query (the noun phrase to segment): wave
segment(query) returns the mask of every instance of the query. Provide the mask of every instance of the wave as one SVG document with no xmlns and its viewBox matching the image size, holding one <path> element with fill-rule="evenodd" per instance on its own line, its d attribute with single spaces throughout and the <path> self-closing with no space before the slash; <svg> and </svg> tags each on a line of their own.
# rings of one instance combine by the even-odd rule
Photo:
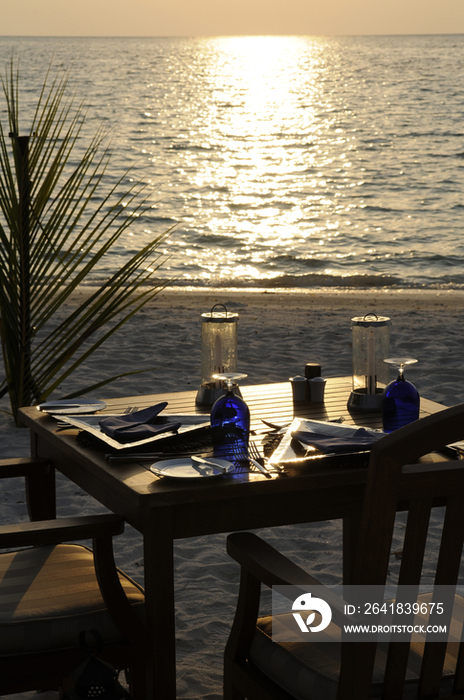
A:
<svg viewBox="0 0 464 700">
<path fill-rule="evenodd" d="M 356 275 L 348 276 L 321 274 L 292 275 L 282 274 L 277 277 L 256 279 L 244 277 L 237 277 L 213 276 L 207 279 L 189 277 L 176 279 L 174 283 L 176 287 L 238 288 L 243 289 L 247 288 L 260 289 L 306 289 L 323 287 L 344 288 L 357 288 L 364 289 L 368 288 L 403 287 L 408 286 L 400 278 L 384 275 Z M 157 280 L 155 284 L 159 284 L 162 280 Z"/>
<path fill-rule="evenodd" d="M 265 277 L 255 278 L 250 276 L 214 275 L 209 276 L 188 274 L 180 276 L 165 274 L 161 271 L 161 276 L 150 278 L 150 284 L 154 286 L 173 286 L 177 288 L 220 289 L 231 288 L 252 290 L 256 289 L 305 291 L 323 288 L 361 290 L 374 289 L 378 290 L 399 289 L 444 290 L 459 290 L 464 289 L 464 276 L 459 274 L 437 277 L 403 278 L 397 276 L 384 274 L 356 273 L 349 275 L 321 273 L 314 272 L 310 273 L 293 275 L 284 273 L 274 277 Z M 92 286 L 98 285 L 104 281 L 93 277 L 83 283 Z"/>
</svg>

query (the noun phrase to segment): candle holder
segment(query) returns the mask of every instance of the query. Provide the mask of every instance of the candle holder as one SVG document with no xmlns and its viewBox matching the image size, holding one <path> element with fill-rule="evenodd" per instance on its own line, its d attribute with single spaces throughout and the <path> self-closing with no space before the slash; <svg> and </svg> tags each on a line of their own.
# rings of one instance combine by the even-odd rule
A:
<svg viewBox="0 0 464 700">
<path fill-rule="evenodd" d="M 389 374 L 388 369 L 383 360 L 389 356 L 390 334 L 391 320 L 387 317 L 379 317 L 374 313 L 370 313 L 362 317 L 351 318 L 352 336 L 353 370 L 353 387 L 348 402 L 348 409 L 368 412 L 381 411 L 382 405 L 382 393 L 389 380 Z"/>
<path fill-rule="evenodd" d="M 237 373 L 237 328 L 238 314 L 229 312 L 223 304 L 215 304 L 210 311 L 201 315 L 201 369 L 202 381 L 195 400 L 197 405 L 211 406 L 218 398 L 226 393 L 226 386 L 224 381 L 213 377 L 214 374 Z M 237 395 L 241 395 L 237 385 L 232 388 Z"/>
</svg>

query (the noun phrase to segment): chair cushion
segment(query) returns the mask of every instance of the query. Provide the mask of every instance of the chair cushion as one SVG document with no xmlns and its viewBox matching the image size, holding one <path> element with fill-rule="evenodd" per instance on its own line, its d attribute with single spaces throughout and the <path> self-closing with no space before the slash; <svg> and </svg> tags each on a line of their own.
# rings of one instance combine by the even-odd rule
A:
<svg viewBox="0 0 464 700">
<path fill-rule="evenodd" d="M 96 627 L 106 642 L 124 638 L 109 614 L 100 592 L 94 568 L 93 553 L 87 547 L 73 544 L 61 544 L 54 546 L 45 546 L 0 554 L 0 654 L 34 651 L 76 646 L 79 633 L 84 629 Z M 126 594 L 138 615 L 143 616 L 144 602 L 143 589 L 119 570 L 119 578 Z"/>
<path fill-rule="evenodd" d="M 280 639 L 294 639 L 294 627 L 295 623 L 292 613 L 259 618 L 250 653 L 250 660 L 262 671 L 278 685 L 298 700 L 312 700 L 319 698 L 326 700 L 336 700 L 341 654 L 341 630 L 332 622 L 324 631 L 317 633 L 317 640 L 309 642 L 272 641 L 272 627 Z M 458 651 L 458 642 L 464 614 L 464 599 L 460 596 L 456 596 L 457 615 L 456 636 L 447 646 L 442 690 L 451 685 Z M 424 644 L 419 642 L 412 644 L 408 664 L 406 697 L 416 697 L 420 667 Z M 387 649 L 387 643 L 378 645 L 371 697 L 381 697 Z M 423 594 L 418 600 L 431 601 L 431 594 Z M 358 644 L 362 653 L 362 643 Z M 329 638 L 337 641 L 327 641 Z"/>
</svg>

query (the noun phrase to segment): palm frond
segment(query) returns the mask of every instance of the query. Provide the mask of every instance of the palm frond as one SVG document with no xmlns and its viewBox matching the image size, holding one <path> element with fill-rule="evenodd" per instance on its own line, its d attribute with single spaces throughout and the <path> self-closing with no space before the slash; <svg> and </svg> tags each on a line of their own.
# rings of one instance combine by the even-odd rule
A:
<svg viewBox="0 0 464 700">
<path fill-rule="evenodd" d="M 0 336 L 6 377 L 0 385 L 0 396 L 9 393 L 13 415 L 17 418 L 19 407 L 43 401 L 98 348 L 166 285 L 154 285 L 151 279 L 165 260 L 159 251 L 160 245 L 170 231 L 157 235 L 105 281 L 64 319 L 62 309 L 78 286 L 85 282 L 137 217 L 151 211 L 142 183 L 132 183 L 126 188 L 127 172 L 108 185 L 106 176 L 111 154 L 107 133 L 101 128 L 83 149 L 81 143 L 85 112 L 84 106 L 67 97 L 68 73 L 54 76 L 47 72 L 26 138 L 19 135 L 19 73 L 12 60 L 1 83 L 6 106 L 8 130 L 0 123 Z M 111 382 L 114 378 L 104 378 L 96 385 L 79 389 L 76 396 Z M 125 205 L 130 207 L 131 215 L 125 214 Z"/>
</svg>

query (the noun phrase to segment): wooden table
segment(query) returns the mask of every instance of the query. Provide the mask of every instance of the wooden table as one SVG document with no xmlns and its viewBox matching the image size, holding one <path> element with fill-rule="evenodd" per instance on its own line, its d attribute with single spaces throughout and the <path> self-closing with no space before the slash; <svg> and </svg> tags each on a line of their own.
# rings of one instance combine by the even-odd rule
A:
<svg viewBox="0 0 464 700">
<path fill-rule="evenodd" d="M 56 421 L 32 406 L 20 410 L 21 420 L 31 429 L 31 455 L 48 459 L 53 467 L 73 481 L 112 511 L 122 516 L 143 535 L 146 612 L 153 662 L 149 672 L 149 694 L 168 700 L 176 697 L 173 543 L 175 539 L 231 531 L 342 518 L 344 525 L 344 577 L 349 578 L 349 552 L 356 535 L 356 520 L 364 490 L 365 468 L 325 468 L 321 461 L 308 468 L 294 468 L 288 476 L 274 476 L 270 480 L 258 473 L 232 474 L 222 478 L 183 482 L 155 477 L 137 462 L 109 465 L 104 458 L 104 454 L 77 444 L 75 431 L 58 432 Z M 293 403 L 289 383 L 242 387 L 242 393 L 250 408 L 253 428 L 263 429 L 260 417 L 278 423 L 290 422 L 294 416 L 326 420 L 345 416 L 346 422 L 375 427 L 381 427 L 380 414 L 348 413 L 346 405 L 351 387 L 351 377 L 328 379 L 324 404 Z M 196 391 L 169 394 L 140 396 L 108 401 L 107 413 L 122 412 L 126 406 L 146 407 L 164 400 L 169 401 L 169 413 L 210 413 L 195 406 Z M 54 469 L 48 476 L 28 479 L 28 499 L 31 518 L 55 517 Z M 421 416 L 433 413 L 445 407 L 427 400 L 421 400 Z"/>
</svg>

